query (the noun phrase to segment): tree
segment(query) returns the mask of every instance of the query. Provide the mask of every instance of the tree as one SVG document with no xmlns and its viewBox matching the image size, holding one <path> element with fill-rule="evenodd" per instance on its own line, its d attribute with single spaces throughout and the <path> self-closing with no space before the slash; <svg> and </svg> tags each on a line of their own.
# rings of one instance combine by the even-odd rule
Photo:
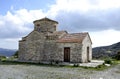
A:
<svg viewBox="0 0 120 79">
<path fill-rule="evenodd" d="M 17 50 L 13 56 L 16 58 L 18 58 L 18 52 Z"/>
<path fill-rule="evenodd" d="M 118 60 L 120 60 L 120 51 L 118 51 L 115 58 Z"/>
</svg>

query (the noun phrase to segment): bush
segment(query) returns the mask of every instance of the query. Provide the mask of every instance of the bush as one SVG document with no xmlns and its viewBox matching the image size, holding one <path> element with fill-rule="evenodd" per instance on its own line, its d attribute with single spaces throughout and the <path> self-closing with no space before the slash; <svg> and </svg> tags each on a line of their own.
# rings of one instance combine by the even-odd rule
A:
<svg viewBox="0 0 120 79">
<path fill-rule="evenodd" d="M 18 52 L 20 51 L 16 51 L 14 55 L 12 55 L 16 58 L 18 58 Z"/>
<path fill-rule="evenodd" d="M 115 59 L 120 60 L 120 50 L 115 57 Z"/>
<path fill-rule="evenodd" d="M 50 65 L 54 65 L 55 64 L 55 60 L 50 60 Z"/>
<path fill-rule="evenodd" d="M 99 65 L 95 68 L 103 68 L 105 66 L 103 65 Z"/>
<path fill-rule="evenodd" d="M 103 63 L 102 65 L 98 65 L 98 66 L 94 68 L 97 70 L 102 70 L 106 69 L 106 67 Z"/>
<path fill-rule="evenodd" d="M 108 59 L 104 60 L 105 64 L 112 64 L 112 60 L 111 59 Z"/>
<path fill-rule="evenodd" d="M 55 64 L 57 64 L 61 63 L 61 61 L 57 60 L 56 59 Z"/>
<path fill-rule="evenodd" d="M 3 61 L 7 60 L 6 59 L 6 57 L 4 56 L 0 56 L 0 60 Z"/>
<path fill-rule="evenodd" d="M 77 67 L 79 67 L 79 65 L 80 64 L 76 63 L 72 66 Z"/>
</svg>

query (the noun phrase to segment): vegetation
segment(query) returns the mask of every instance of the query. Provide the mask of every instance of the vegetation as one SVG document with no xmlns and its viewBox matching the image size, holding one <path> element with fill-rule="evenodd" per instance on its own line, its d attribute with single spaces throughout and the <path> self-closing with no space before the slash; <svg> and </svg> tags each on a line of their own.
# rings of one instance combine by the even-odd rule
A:
<svg viewBox="0 0 120 79">
<path fill-rule="evenodd" d="M 104 60 L 105 64 L 113 64 L 112 61 L 113 60 L 109 58 Z"/>
<path fill-rule="evenodd" d="M 107 60 L 108 59 L 104 60 L 107 62 L 103 63 L 105 64 L 99 65 L 96 67 L 87 67 L 79 66 L 79 64 L 73 64 L 73 66 L 69 65 L 62 65 L 58 64 L 60 65 L 52 64 L 53 65 L 49 64 L 37 63 L 27 62 L 23 62 L 13 61 L 9 60 L 1 61 L 0 64 L 7 65 L 32 65 L 41 66 L 54 67 L 59 67 L 72 68 L 83 68 L 89 70 L 95 70 L 99 71 L 107 69 L 114 66 L 119 63 L 120 63 L 120 61 L 116 60 L 109 59 Z M 106 63 L 109 64 L 111 63 L 112 62 L 111 66 L 109 66 L 109 67 L 105 65 Z"/>
<path fill-rule="evenodd" d="M 93 58 L 99 59 L 102 58 L 102 59 L 110 57 L 113 58 L 117 59 L 115 58 L 120 59 L 120 52 L 119 54 L 120 50 L 120 42 L 117 43 L 113 44 L 112 45 L 99 47 L 93 48 L 92 52 L 93 50 L 92 54 L 93 52 L 92 56 L 93 54 Z"/>
<path fill-rule="evenodd" d="M 120 51 L 118 51 L 116 57 L 115 55 L 115 59 L 120 60 Z"/>
<path fill-rule="evenodd" d="M 16 58 L 18 58 L 18 52 L 17 50 L 13 56 Z"/>
<path fill-rule="evenodd" d="M 105 66 L 105 64 L 101 64 L 103 65 L 97 65 L 99 66 L 95 67 L 95 70 L 103 70 L 108 68 L 109 67 Z"/>
<path fill-rule="evenodd" d="M 74 63 L 73 67 L 74 66 L 75 67 L 79 67 L 79 64 L 78 63 Z"/>
<path fill-rule="evenodd" d="M 2 61 L 6 60 L 6 56 L 0 56 L 0 61 Z"/>
</svg>

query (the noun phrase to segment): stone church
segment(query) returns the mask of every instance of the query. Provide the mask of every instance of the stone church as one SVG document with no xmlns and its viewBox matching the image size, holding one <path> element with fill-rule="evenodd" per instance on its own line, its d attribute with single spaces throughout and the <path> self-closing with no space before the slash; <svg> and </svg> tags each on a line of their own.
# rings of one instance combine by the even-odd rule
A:
<svg viewBox="0 0 120 79">
<path fill-rule="evenodd" d="M 87 32 L 83 33 L 69 33 L 66 31 L 58 31 L 56 30 L 58 26 L 58 22 L 45 17 L 39 20 L 36 20 L 32 23 L 34 23 L 34 30 L 26 36 L 22 38 L 19 42 L 19 61 L 28 62 L 48 62 L 55 61 L 66 62 L 77 63 L 90 62 L 92 58 L 92 43 L 89 34 Z"/>
</svg>

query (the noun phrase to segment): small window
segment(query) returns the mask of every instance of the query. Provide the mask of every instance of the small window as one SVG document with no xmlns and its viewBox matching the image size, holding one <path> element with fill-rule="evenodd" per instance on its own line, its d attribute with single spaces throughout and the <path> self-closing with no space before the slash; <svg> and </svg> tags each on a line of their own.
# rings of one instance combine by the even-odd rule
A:
<svg viewBox="0 0 120 79">
<path fill-rule="evenodd" d="M 38 26 L 40 26 L 40 24 L 35 25 Z"/>
<path fill-rule="evenodd" d="M 56 25 L 54 25 L 54 29 L 56 32 Z"/>
</svg>

